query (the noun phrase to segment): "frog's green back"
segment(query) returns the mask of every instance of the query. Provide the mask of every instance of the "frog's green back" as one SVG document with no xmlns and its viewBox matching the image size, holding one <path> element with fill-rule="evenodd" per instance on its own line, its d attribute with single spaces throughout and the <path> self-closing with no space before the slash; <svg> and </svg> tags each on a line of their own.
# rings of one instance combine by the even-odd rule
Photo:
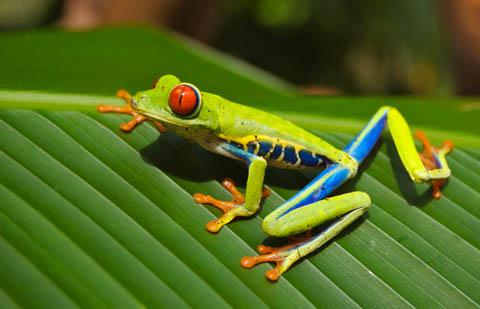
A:
<svg viewBox="0 0 480 309">
<path fill-rule="evenodd" d="M 288 121 L 276 115 L 248 106 L 235 103 L 210 93 L 203 93 L 203 97 L 205 101 L 216 105 L 219 125 L 215 134 L 221 138 L 236 142 L 245 146 L 251 141 L 266 139 L 276 144 L 280 144 L 284 147 L 291 146 L 297 150 L 304 149 L 321 155 L 335 161 L 343 156 L 342 152 L 320 138 Z"/>
<path fill-rule="evenodd" d="M 232 140 L 236 141 L 263 136 L 269 137 L 272 139 L 279 140 L 283 143 L 297 145 L 303 148 L 317 152 L 327 154 L 338 150 L 318 137 L 288 121 L 276 115 L 248 106 L 235 103 L 209 93 L 203 93 L 206 100 L 218 102 L 219 127 L 218 132 L 220 137 L 227 137 Z"/>
</svg>

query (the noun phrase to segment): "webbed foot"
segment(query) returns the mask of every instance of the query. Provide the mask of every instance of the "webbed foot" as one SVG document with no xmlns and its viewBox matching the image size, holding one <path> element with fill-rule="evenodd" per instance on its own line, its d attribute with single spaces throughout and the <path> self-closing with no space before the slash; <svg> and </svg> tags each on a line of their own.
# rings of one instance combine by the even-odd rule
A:
<svg viewBox="0 0 480 309">
<path fill-rule="evenodd" d="M 453 142 L 448 140 L 443 142 L 442 146 L 439 148 L 432 146 L 430 142 L 426 136 L 422 131 L 417 131 L 414 136 L 422 143 L 423 147 L 423 151 L 419 154 L 421 159 L 427 170 L 431 170 L 438 169 L 442 167 L 440 161 L 445 158 L 446 155 L 453 150 L 454 146 Z M 446 179 L 431 180 L 432 188 L 432 197 L 438 200 L 441 196 L 441 187 L 446 183 Z"/>
<path fill-rule="evenodd" d="M 195 193 L 193 197 L 196 202 L 202 204 L 209 204 L 222 210 L 224 213 L 220 218 L 208 222 L 206 226 L 207 230 L 213 233 L 218 232 L 223 226 L 231 221 L 236 217 L 241 217 L 250 216 L 254 214 L 243 206 L 245 199 L 244 194 L 238 191 L 234 182 L 232 179 L 227 178 L 222 181 L 222 186 L 230 192 L 233 197 L 231 201 L 223 201 L 216 199 L 211 196 L 199 193 Z M 270 195 L 270 189 L 264 188 L 262 192 L 262 200 Z"/>
<path fill-rule="evenodd" d="M 102 104 L 97 106 L 97 111 L 104 113 L 111 113 L 128 114 L 134 116 L 131 120 L 126 123 L 122 123 L 120 126 L 121 130 L 125 132 L 130 132 L 138 125 L 143 123 L 143 122 L 148 119 L 144 116 L 134 112 L 131 106 L 132 96 L 125 90 L 121 89 L 117 91 L 116 96 L 122 99 L 127 103 L 125 106 L 107 105 Z M 161 133 L 166 132 L 166 128 L 159 122 L 154 122 Z"/>
<path fill-rule="evenodd" d="M 283 273 L 295 262 L 302 257 L 299 251 L 297 248 L 310 242 L 312 238 L 311 231 L 307 231 L 304 236 L 298 237 L 289 237 L 290 243 L 284 246 L 278 247 L 273 247 L 261 245 L 257 247 L 257 251 L 261 254 L 257 256 L 246 256 L 241 259 L 240 263 L 243 268 L 251 268 L 260 263 L 271 262 L 277 263 L 275 267 L 265 272 L 267 279 L 271 281 L 277 281 L 281 275 Z"/>
</svg>

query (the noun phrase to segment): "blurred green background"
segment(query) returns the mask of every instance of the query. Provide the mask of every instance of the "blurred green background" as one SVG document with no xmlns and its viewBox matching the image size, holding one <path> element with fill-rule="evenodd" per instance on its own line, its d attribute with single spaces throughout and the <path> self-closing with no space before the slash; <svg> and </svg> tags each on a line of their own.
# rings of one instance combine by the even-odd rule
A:
<svg viewBox="0 0 480 309">
<path fill-rule="evenodd" d="M 358 1 L 336 0 L 241 0 L 237 1 L 207 0 L 203 1 L 181 0 L 1 0 L 0 5 L 0 29 L 7 31 L 52 26 L 75 30 L 84 30 L 110 24 L 148 24 L 172 29 L 248 62 L 301 87 L 306 94 L 358 94 L 471 95 L 480 94 L 480 0 L 400 0 L 386 1 L 370 0 Z M 133 42 L 135 38 L 124 38 Z"/>
</svg>

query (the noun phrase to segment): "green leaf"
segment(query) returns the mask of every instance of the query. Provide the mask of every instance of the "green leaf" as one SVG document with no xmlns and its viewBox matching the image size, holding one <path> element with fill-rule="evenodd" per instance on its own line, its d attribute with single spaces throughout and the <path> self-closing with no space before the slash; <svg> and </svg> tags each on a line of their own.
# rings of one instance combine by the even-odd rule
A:
<svg viewBox="0 0 480 309">
<path fill-rule="evenodd" d="M 480 303 L 480 196 L 480 143 L 474 99 L 440 98 L 393 98 L 304 97 L 287 84 L 235 60 L 171 34 L 147 29 L 101 29 L 84 34 L 52 30 L 1 35 L 0 109 L 0 307 L 171 307 L 175 306 L 236 307 L 400 307 L 419 306 L 478 307 Z M 399 108 L 413 126 L 424 130 L 437 142 L 450 137 L 458 146 L 448 158 L 453 174 L 440 200 L 431 200 L 428 185 L 413 185 L 401 166 L 388 135 L 363 166 L 357 178 L 341 188 L 341 192 L 361 190 L 371 194 L 373 204 L 367 214 L 332 242 L 292 268 L 274 285 L 263 277 L 269 265 L 260 265 L 251 270 L 241 269 L 239 262 L 242 256 L 255 254 L 255 247 L 267 239 L 261 228 L 261 219 L 307 183 L 316 173 L 268 170 L 266 182 L 274 191 L 256 218 L 235 221 L 216 235 L 205 232 L 204 224 L 220 214 L 216 209 L 195 204 L 190 195 L 200 191 L 226 200 L 230 197 L 218 182 L 224 177 L 234 177 L 241 185 L 245 183 L 246 170 L 239 164 L 207 152 L 170 134 L 160 135 L 151 125 L 142 125 L 130 134 L 121 133 L 118 125 L 129 117 L 95 113 L 94 106 L 100 103 L 122 103 L 111 95 L 118 87 L 133 91 L 148 88 L 154 78 L 166 73 L 173 73 L 205 90 L 276 113 L 295 122 L 339 147 L 344 146 L 382 104 L 390 104 Z"/>
</svg>

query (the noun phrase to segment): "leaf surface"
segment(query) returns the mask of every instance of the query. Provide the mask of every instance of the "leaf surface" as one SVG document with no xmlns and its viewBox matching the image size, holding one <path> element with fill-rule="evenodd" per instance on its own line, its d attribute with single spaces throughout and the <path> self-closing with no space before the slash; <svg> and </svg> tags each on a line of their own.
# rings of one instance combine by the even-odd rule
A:
<svg viewBox="0 0 480 309">
<path fill-rule="evenodd" d="M 199 304 L 206 307 L 381 307 L 444 306 L 478 307 L 480 303 L 480 181 L 478 110 L 464 111 L 476 99 L 394 97 L 390 98 L 308 97 L 300 95 L 293 87 L 247 65 L 169 33 L 137 28 L 123 28 L 74 33 L 53 30 L 7 34 L 0 37 L 2 64 L 0 74 L 0 307 L 186 307 Z M 450 137 L 458 146 L 448 158 L 453 175 L 444 190 L 444 197 L 437 201 L 431 199 L 428 185 L 413 185 L 401 166 L 388 133 L 361 169 L 358 176 L 341 188 L 339 192 L 359 190 L 369 193 L 373 202 L 369 212 L 326 246 L 291 269 L 275 285 L 265 281 L 264 272 L 271 267 L 264 264 L 248 271 L 238 265 L 242 256 L 255 254 L 255 246 L 268 240 L 261 229 L 261 219 L 312 179 L 316 173 L 268 170 L 266 183 L 273 191 L 256 218 L 234 221 L 215 236 L 205 231 L 204 224 L 220 214 L 216 209 L 195 204 L 190 195 L 200 191 L 226 200 L 230 197 L 218 182 L 225 177 L 232 177 L 241 185 L 245 183 L 246 171 L 240 164 L 207 152 L 170 134 L 160 135 L 151 125 L 142 125 L 129 135 L 121 132 L 118 125 L 129 117 L 97 114 L 93 108 L 100 103 L 122 103 L 110 95 L 120 87 L 133 92 L 147 88 L 156 77 L 166 73 L 173 73 L 207 91 L 281 115 L 340 147 L 344 146 L 381 105 L 390 104 L 399 108 L 414 128 L 424 129 L 436 143 Z"/>
</svg>

